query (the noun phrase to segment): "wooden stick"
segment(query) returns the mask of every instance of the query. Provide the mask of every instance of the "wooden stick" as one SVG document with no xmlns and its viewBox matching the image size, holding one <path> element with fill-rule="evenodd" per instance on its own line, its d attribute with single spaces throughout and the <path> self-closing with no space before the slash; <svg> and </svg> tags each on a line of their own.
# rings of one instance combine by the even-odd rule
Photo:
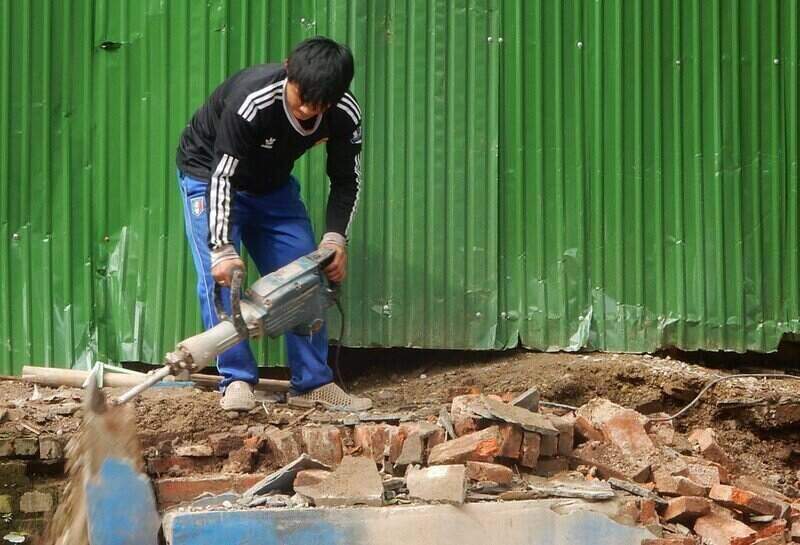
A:
<svg viewBox="0 0 800 545">
<path fill-rule="evenodd" d="M 50 368 L 31 366 L 23 366 L 21 381 L 56 387 L 61 386 L 70 386 L 80 388 L 83 383 L 89 375 L 89 371 L 69 369 Z M 128 388 L 138 385 L 147 375 L 131 375 L 120 373 L 106 373 L 104 377 L 104 385 L 111 388 L 121 387 Z M 255 387 L 259 390 L 277 392 L 287 391 L 290 385 L 289 381 L 269 379 L 261 379 Z M 192 374 L 189 378 L 197 384 L 215 387 L 223 378 L 216 375 L 200 374 Z"/>
</svg>

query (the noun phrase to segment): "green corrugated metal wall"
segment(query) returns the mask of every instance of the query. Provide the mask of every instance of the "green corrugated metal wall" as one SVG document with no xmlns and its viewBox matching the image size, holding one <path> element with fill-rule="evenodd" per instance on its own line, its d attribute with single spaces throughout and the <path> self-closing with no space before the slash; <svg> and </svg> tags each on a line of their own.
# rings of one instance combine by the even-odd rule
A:
<svg viewBox="0 0 800 545">
<path fill-rule="evenodd" d="M 159 361 L 164 351 L 199 327 L 191 265 L 186 251 L 172 159 L 178 135 L 191 113 L 226 75 L 247 64 L 283 58 L 294 42 L 319 33 L 347 42 L 356 53 L 357 75 L 353 87 L 365 113 L 365 186 L 354 230 L 346 301 L 348 345 L 490 348 L 518 345 L 547 349 L 651 350 L 670 343 L 685 348 L 772 350 L 784 332 L 800 332 L 800 275 L 798 271 L 798 5 L 789 1 L 658 1 L 395 0 L 211 1 L 0 0 L 0 340 L 0 373 L 15 373 L 25 364 L 82 365 L 97 359 Z M 314 222 L 319 226 L 326 194 L 322 151 L 317 149 L 297 169 Z M 278 344 L 262 345 L 261 358 L 272 363 L 282 360 Z"/>
</svg>

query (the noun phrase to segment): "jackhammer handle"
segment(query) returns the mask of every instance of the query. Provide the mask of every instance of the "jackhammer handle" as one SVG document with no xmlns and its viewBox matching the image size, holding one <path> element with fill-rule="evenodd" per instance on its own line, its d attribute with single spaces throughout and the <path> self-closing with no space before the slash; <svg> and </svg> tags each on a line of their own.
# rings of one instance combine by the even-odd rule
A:
<svg viewBox="0 0 800 545">
<path fill-rule="evenodd" d="M 231 320 L 234 325 L 237 332 L 245 339 L 249 336 L 246 324 L 242 316 L 241 307 L 241 299 L 242 285 L 244 277 L 244 270 L 241 268 L 235 268 L 232 273 L 230 290 L 231 306 L 232 311 L 230 318 L 226 313 L 223 306 L 221 293 L 222 287 L 219 283 L 215 283 L 214 290 L 214 303 L 217 316 L 219 321 Z"/>
</svg>

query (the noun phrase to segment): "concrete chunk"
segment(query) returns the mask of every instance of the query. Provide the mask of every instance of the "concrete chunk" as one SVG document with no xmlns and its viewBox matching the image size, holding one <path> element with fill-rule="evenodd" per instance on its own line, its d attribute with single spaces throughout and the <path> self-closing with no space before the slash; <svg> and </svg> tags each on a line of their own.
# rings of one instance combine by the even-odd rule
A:
<svg viewBox="0 0 800 545">
<path fill-rule="evenodd" d="M 214 455 L 214 452 L 211 446 L 206 444 L 196 444 L 192 445 L 186 445 L 180 446 L 175 449 L 175 453 L 177 456 L 194 457 L 209 457 Z"/>
<path fill-rule="evenodd" d="M 312 500 L 315 506 L 330 507 L 354 505 L 382 506 L 383 501 L 383 483 L 373 460 L 366 457 L 357 457 L 345 456 L 341 463 L 329 477 L 316 486 L 296 487 L 295 491 Z"/>
<path fill-rule="evenodd" d="M 490 418 L 498 419 L 511 424 L 516 424 L 520 426 L 525 430 L 538 433 L 542 435 L 553 435 L 557 436 L 559 432 L 546 416 L 528 410 L 523 408 L 507 404 L 490 396 L 482 396 L 481 400 L 484 405 L 490 414 Z"/>
<path fill-rule="evenodd" d="M 539 408 L 540 394 L 536 387 L 532 387 L 520 394 L 511 401 L 512 405 L 518 406 L 533 412 L 537 412 Z"/>
<path fill-rule="evenodd" d="M 429 465 L 441 465 L 459 463 L 463 463 L 467 461 L 491 461 L 500 453 L 502 438 L 497 425 L 491 427 L 459 437 L 459 438 L 436 445 L 431 451 L 429 457 Z"/>
<path fill-rule="evenodd" d="M 20 511 L 24 513 L 41 513 L 50 512 L 53 508 L 53 499 L 52 494 L 44 492 L 35 491 L 31 491 L 23 494 L 20 500 Z"/>
<path fill-rule="evenodd" d="M 648 461 L 640 457 L 629 456 L 613 445 L 609 443 L 588 442 L 574 450 L 571 458 L 577 466 L 581 464 L 596 467 L 601 477 L 606 478 L 612 477 L 639 482 L 647 482 L 650 476 L 650 465 Z"/>
<path fill-rule="evenodd" d="M 663 495 L 672 496 L 704 496 L 708 494 L 708 489 L 683 476 L 673 476 L 663 472 L 655 471 L 655 486 L 657 491 Z"/>
<path fill-rule="evenodd" d="M 422 464 L 424 456 L 424 440 L 418 432 L 412 432 L 403 440 L 401 451 L 394 463 L 399 466 L 406 466 L 412 464 Z"/>
<path fill-rule="evenodd" d="M 461 465 L 442 465 L 420 469 L 412 468 L 405 477 L 410 497 L 430 501 L 436 501 L 457 504 L 464 503 L 466 492 L 466 468 Z"/>
</svg>

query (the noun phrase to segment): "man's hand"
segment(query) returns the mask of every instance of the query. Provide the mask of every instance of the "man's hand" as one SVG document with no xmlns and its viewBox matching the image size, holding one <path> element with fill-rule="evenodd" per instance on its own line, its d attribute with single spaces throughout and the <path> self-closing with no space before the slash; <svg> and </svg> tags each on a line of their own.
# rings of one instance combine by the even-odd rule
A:
<svg viewBox="0 0 800 545">
<path fill-rule="evenodd" d="M 329 281 L 336 283 L 341 283 L 344 279 L 346 275 L 347 254 L 344 246 L 330 241 L 323 240 L 318 247 L 332 248 L 335 252 L 332 262 L 324 269 L 324 274 L 325 273 Z"/>
<path fill-rule="evenodd" d="M 212 267 L 211 272 L 215 282 L 222 286 L 229 287 L 231 283 L 233 271 L 238 268 L 245 272 L 245 264 L 232 245 L 226 245 L 217 250 L 212 250 Z"/>
<path fill-rule="evenodd" d="M 226 287 L 230 287 L 233 272 L 238 268 L 245 272 L 245 264 L 241 258 L 229 259 L 221 262 L 212 268 L 212 275 L 216 283 Z"/>
</svg>

